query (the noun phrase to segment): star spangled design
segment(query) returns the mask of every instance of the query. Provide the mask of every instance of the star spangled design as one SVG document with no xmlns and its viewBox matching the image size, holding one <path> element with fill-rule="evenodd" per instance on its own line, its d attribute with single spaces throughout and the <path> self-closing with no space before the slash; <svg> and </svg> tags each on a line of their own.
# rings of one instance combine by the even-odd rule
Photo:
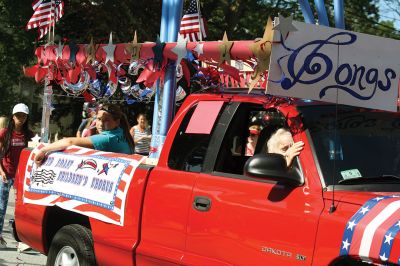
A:
<svg viewBox="0 0 400 266">
<path fill-rule="evenodd" d="M 384 243 L 386 243 L 390 245 L 391 245 L 391 240 L 395 239 L 393 238 L 391 233 L 388 234 L 390 235 L 385 235 L 385 239 Z"/>
<path fill-rule="evenodd" d="M 367 213 L 369 210 L 368 206 L 364 207 L 362 207 L 360 211 L 364 216 L 366 212 Z"/>
<path fill-rule="evenodd" d="M 202 55 L 204 52 L 203 53 L 203 48 L 204 44 L 202 43 L 197 43 L 195 48 L 196 49 L 192 50 L 196 52 L 198 56 Z"/>
<path fill-rule="evenodd" d="M 347 230 L 348 229 L 350 229 L 352 231 L 354 227 L 356 224 L 357 223 L 353 220 L 354 221 L 350 221 L 348 224 Z"/>
<path fill-rule="evenodd" d="M 349 244 L 348 239 L 344 240 L 346 241 L 342 241 L 343 245 L 342 249 L 348 250 L 349 245 L 350 247 L 350 242 Z"/>
<path fill-rule="evenodd" d="M 138 43 L 137 38 L 137 33 L 135 30 L 134 35 L 134 37 L 132 42 L 127 44 L 125 47 L 125 53 L 131 55 L 130 64 L 136 60 L 137 60 L 140 58 L 140 54 L 141 44 Z"/>
<path fill-rule="evenodd" d="M 87 58 L 86 62 L 88 65 L 91 61 L 92 62 L 96 61 L 96 52 L 98 48 L 98 45 L 95 45 L 92 36 L 90 43 L 86 48 Z"/>
<path fill-rule="evenodd" d="M 173 48 L 170 50 L 177 55 L 176 65 L 177 69 L 182 59 L 186 57 L 187 53 L 186 47 L 188 39 L 183 37 L 182 35 L 178 35 L 178 40 L 177 45 Z"/>
<path fill-rule="evenodd" d="M 383 254 L 379 256 L 382 261 L 387 261 L 388 259 L 385 254 L 384 252 Z"/>
<path fill-rule="evenodd" d="M 269 68 L 270 58 L 272 46 L 273 36 L 272 24 L 272 20 L 269 16 L 265 29 L 264 33 L 263 38 L 250 45 L 250 48 L 254 55 L 257 59 L 257 65 L 251 78 L 251 82 L 249 86 L 249 92 L 255 87 L 264 74 Z"/>
<path fill-rule="evenodd" d="M 377 197 L 373 200 L 379 201 L 385 198 L 381 197 Z"/>
<path fill-rule="evenodd" d="M 396 226 L 400 227 L 400 220 L 399 220 L 396 225 Z"/>
<path fill-rule="evenodd" d="M 55 49 L 56 53 L 56 60 L 60 58 L 62 58 L 62 54 L 64 46 L 65 45 L 61 44 L 61 41 L 60 41 L 57 48 Z"/>
<path fill-rule="evenodd" d="M 292 23 L 293 19 L 293 15 L 290 15 L 290 16 L 286 18 L 279 14 L 279 22 L 274 28 L 273 26 L 273 30 L 277 30 L 280 31 L 283 39 L 286 39 L 289 32 L 293 32 L 298 30 L 297 29 Z"/>
<path fill-rule="evenodd" d="M 106 58 L 105 62 L 106 64 L 110 61 L 113 62 L 114 60 L 114 52 L 116 47 L 117 46 L 112 43 L 112 31 L 110 34 L 109 41 L 108 45 L 104 46 L 103 49 L 106 53 Z"/>
<path fill-rule="evenodd" d="M 38 136 L 38 134 L 34 134 L 36 135 L 32 138 L 31 137 L 32 142 L 36 143 L 40 143 L 39 142 L 41 138 L 41 137 Z"/>
<path fill-rule="evenodd" d="M 219 66 L 225 62 L 227 62 L 228 65 L 230 65 L 230 61 L 231 59 L 230 55 L 230 51 L 232 47 L 234 42 L 233 41 L 229 41 L 227 35 L 226 31 L 225 30 L 222 42 L 218 47 L 218 48 L 220 52 L 220 57 L 218 65 L 220 65 Z"/>
<path fill-rule="evenodd" d="M 349 255 L 349 250 L 341 247 L 346 243 L 349 243 L 351 246 L 355 234 L 358 234 L 355 229 L 359 226 L 363 227 L 362 220 L 366 215 L 372 214 L 376 206 L 380 205 L 381 201 L 379 201 L 384 199 L 391 198 L 391 194 L 390 196 L 381 197 L 380 199 L 374 198 L 370 199 L 361 206 L 347 222 L 343 232 L 342 241 L 343 245 L 341 245 L 340 252 L 340 256 L 345 256 Z M 382 238 L 381 247 L 388 247 L 388 245 L 383 245 L 383 240 Z M 386 250 L 380 250 L 380 254 L 386 253 L 387 254 Z M 354 230 L 350 230 L 354 223 L 356 224 Z M 362 232 L 365 229 L 361 229 Z M 385 233 L 388 234 L 388 232 Z"/>
</svg>

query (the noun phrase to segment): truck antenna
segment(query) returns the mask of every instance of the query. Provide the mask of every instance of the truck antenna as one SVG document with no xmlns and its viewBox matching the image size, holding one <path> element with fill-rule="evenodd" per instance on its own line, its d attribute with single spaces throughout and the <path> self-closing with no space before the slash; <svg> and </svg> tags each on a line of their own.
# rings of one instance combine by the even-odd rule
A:
<svg viewBox="0 0 400 266">
<path fill-rule="evenodd" d="M 332 213 L 336 211 L 335 200 L 335 180 L 336 172 L 337 146 L 337 136 L 338 116 L 338 93 L 339 89 L 337 87 L 336 89 L 336 94 L 335 115 L 335 121 L 333 130 L 334 130 L 333 152 L 333 161 L 332 182 L 332 201 L 331 205 L 329 209 L 329 213 Z M 340 55 L 339 48 L 339 42 L 338 40 L 337 49 L 337 68 L 339 64 L 339 53 Z"/>
</svg>

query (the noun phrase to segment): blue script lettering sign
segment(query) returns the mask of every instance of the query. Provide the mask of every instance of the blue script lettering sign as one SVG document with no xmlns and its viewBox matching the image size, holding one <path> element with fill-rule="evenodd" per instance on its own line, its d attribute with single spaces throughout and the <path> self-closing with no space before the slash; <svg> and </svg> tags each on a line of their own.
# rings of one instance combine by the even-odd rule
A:
<svg viewBox="0 0 400 266">
<path fill-rule="evenodd" d="M 268 94 L 317 100 L 356 106 L 393 111 L 397 111 L 397 106 L 400 59 L 400 41 L 337 29 L 294 21 L 293 24 L 299 31 L 290 32 L 286 40 L 282 41 L 280 31 L 274 31 L 274 43 L 272 47 L 271 60 L 267 90 Z"/>
</svg>

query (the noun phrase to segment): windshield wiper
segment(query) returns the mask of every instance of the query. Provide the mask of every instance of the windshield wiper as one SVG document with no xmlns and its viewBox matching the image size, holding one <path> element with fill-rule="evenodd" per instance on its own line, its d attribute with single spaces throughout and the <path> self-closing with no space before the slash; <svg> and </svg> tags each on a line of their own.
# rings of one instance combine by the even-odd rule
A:
<svg viewBox="0 0 400 266">
<path fill-rule="evenodd" d="M 364 184 L 369 183 L 400 183 L 400 177 L 395 175 L 380 175 L 382 176 L 367 177 L 363 177 L 355 178 L 340 180 L 338 183 L 342 185 Z"/>
</svg>

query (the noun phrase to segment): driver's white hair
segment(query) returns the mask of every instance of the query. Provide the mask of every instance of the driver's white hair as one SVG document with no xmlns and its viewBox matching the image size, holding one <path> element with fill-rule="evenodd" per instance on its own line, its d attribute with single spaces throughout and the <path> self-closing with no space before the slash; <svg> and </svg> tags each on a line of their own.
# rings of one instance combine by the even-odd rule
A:
<svg viewBox="0 0 400 266">
<path fill-rule="evenodd" d="M 267 142 L 267 145 L 268 153 L 280 153 L 279 149 L 279 145 L 281 141 L 284 137 L 292 138 L 292 135 L 289 130 L 288 130 L 284 128 L 280 128 L 274 132 L 271 136 Z"/>
</svg>

